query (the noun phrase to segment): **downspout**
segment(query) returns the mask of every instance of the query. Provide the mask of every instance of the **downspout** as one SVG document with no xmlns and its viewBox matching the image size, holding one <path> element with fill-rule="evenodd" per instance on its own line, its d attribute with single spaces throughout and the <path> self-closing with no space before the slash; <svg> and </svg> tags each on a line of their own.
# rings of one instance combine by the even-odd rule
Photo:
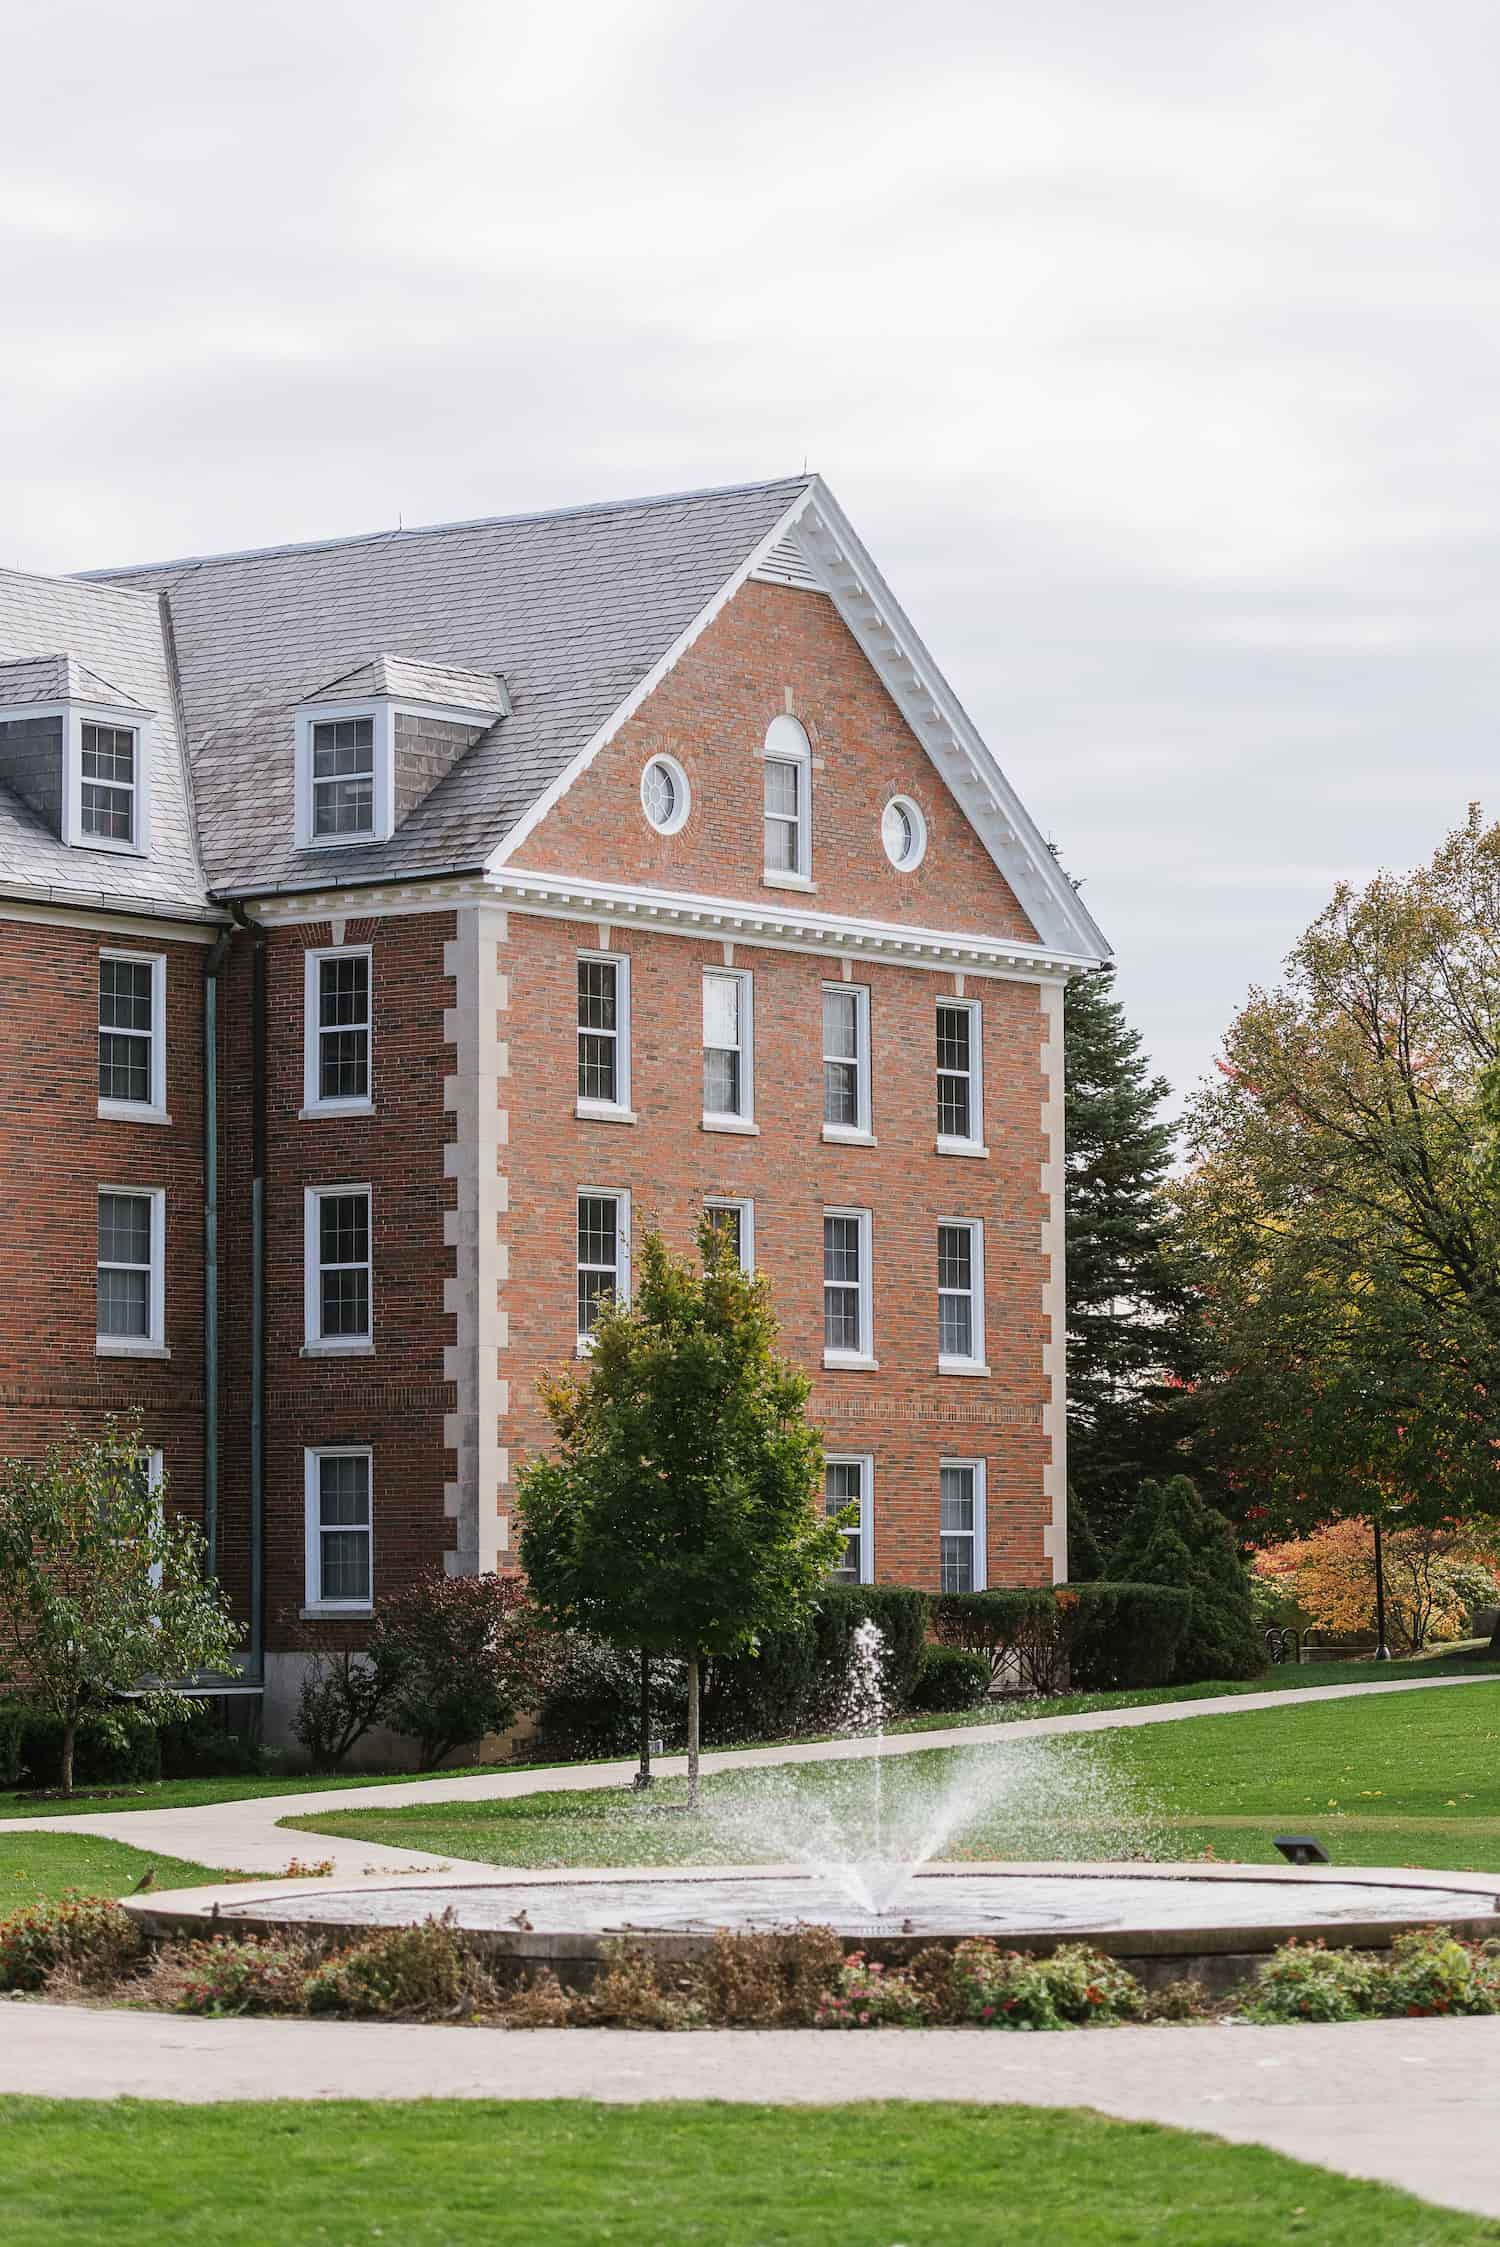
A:
<svg viewBox="0 0 1500 2247">
<path fill-rule="evenodd" d="M 219 933 L 205 958 L 203 1029 L 203 1141 L 204 1179 L 203 1286 L 203 1368 L 204 1390 L 203 1447 L 203 1524 L 206 1576 L 216 1578 L 219 1573 L 219 1440 L 218 1417 L 219 1367 L 218 1326 L 218 1096 L 217 1057 L 218 979 L 228 953 L 233 933 L 227 928 Z"/>
<path fill-rule="evenodd" d="M 265 1211 L 267 1075 L 266 939 L 264 927 L 251 919 L 239 903 L 231 906 L 236 921 L 253 939 L 252 982 L 251 1337 L 249 1584 L 251 1677 L 263 1683 L 265 1652 L 264 1607 L 265 1425 Z"/>
</svg>

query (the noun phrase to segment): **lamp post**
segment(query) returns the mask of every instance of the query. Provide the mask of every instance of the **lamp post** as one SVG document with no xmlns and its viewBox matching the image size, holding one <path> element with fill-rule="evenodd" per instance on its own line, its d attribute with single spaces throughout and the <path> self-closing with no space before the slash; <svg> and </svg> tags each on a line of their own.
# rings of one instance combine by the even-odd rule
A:
<svg viewBox="0 0 1500 2247">
<path fill-rule="evenodd" d="M 1376 1662 L 1388 1662 L 1393 1658 L 1387 1641 L 1381 1519 L 1377 1515 L 1373 1519 L 1377 1642 L 1373 1657 Z"/>
</svg>

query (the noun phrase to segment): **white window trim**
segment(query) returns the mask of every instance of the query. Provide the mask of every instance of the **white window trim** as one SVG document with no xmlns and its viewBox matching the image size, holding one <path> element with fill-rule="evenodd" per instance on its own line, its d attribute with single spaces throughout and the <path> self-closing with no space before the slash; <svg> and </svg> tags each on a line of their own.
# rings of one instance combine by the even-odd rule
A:
<svg viewBox="0 0 1500 2247">
<path fill-rule="evenodd" d="M 874 1471 L 873 1453 L 825 1452 L 825 1465 L 853 1465 L 860 1469 L 859 1569 L 857 1581 L 862 1585 L 872 1584 L 874 1580 Z M 826 1516 L 826 1483 L 825 1479 L 825 1512 Z"/>
<path fill-rule="evenodd" d="M 145 1460 L 147 1493 L 155 1500 L 155 1515 L 158 1529 L 163 1521 L 164 1500 L 163 1496 L 164 1468 L 163 1453 L 160 1448 L 147 1446 L 142 1456 Z M 163 1580 L 163 1563 L 160 1554 L 149 1566 L 148 1575 L 152 1588 L 160 1590 Z"/>
<path fill-rule="evenodd" d="M 938 1353 L 937 1372 L 946 1375 L 979 1376 L 988 1375 L 991 1369 L 985 1360 L 985 1294 L 984 1229 L 982 1220 L 941 1215 L 937 1221 L 937 1226 L 966 1230 L 970 1236 L 970 1289 L 972 1352 L 968 1357 Z"/>
<path fill-rule="evenodd" d="M 394 763 L 395 707 L 390 701 L 365 701 L 301 706 L 295 714 L 295 847 L 310 850 L 358 848 L 389 840 L 394 830 Z M 350 835 L 316 835 L 313 831 L 313 730 L 316 725 L 361 719 L 372 720 L 372 826 L 368 831 Z"/>
<path fill-rule="evenodd" d="M 370 1356 L 375 1350 L 374 1241 L 373 1192 L 370 1183 L 356 1182 L 304 1188 L 304 1296 L 305 1330 L 302 1356 Z M 367 1300 L 370 1323 L 362 1336 L 325 1337 L 321 1331 L 321 1319 L 320 1202 L 327 1196 L 363 1196 L 367 1206 Z"/>
<path fill-rule="evenodd" d="M 810 740 L 800 720 L 793 719 L 802 735 L 802 745 L 790 751 L 770 747 L 770 736 L 778 721 L 772 720 L 760 753 L 763 763 L 793 764 L 800 772 L 799 800 L 800 810 L 796 833 L 796 864 L 791 869 L 773 868 L 764 863 L 765 835 L 764 769 L 762 773 L 762 881 L 767 886 L 812 890 L 815 886 L 812 880 L 812 782 L 813 760 Z"/>
<path fill-rule="evenodd" d="M 872 1213 L 867 1209 L 830 1205 L 821 1212 L 824 1220 L 831 1217 L 857 1219 L 859 1226 L 859 1279 L 858 1284 L 862 1347 L 853 1351 L 823 1347 L 822 1363 L 826 1370 L 878 1370 L 878 1361 L 874 1354 L 873 1301 Z M 826 1254 L 826 1228 L 820 1228 L 820 1267 Z M 820 1313 L 826 1303 L 826 1296 L 820 1292 Z"/>
<path fill-rule="evenodd" d="M 57 701 L 0 708 L 0 722 L 21 722 L 37 718 L 58 718 L 62 723 L 62 800 L 61 839 L 67 847 L 140 857 L 148 853 L 150 837 L 150 713 L 134 708 Z M 85 721 L 132 731 L 136 738 L 133 837 L 128 841 L 87 834 L 82 830 L 82 729 Z"/>
<path fill-rule="evenodd" d="M 970 1018 L 970 1136 L 966 1138 L 938 1133 L 936 1137 L 936 1150 L 939 1154 L 983 1158 L 990 1153 L 984 1139 L 982 1002 L 977 999 L 942 996 L 935 1005 L 967 1012 Z M 934 1102 L 936 1107 L 937 1071 L 934 1061 Z M 936 1029 L 936 1007 L 933 1016 L 935 1039 Z"/>
<path fill-rule="evenodd" d="M 100 1119 L 169 1124 L 171 1119 L 166 1107 L 166 955 L 105 946 L 100 951 L 99 958 L 149 965 L 152 972 L 150 1050 L 150 1091 L 147 1101 L 139 1102 L 99 1095 L 96 1111 Z M 97 1032 L 102 1035 L 102 1023 Z"/>
<path fill-rule="evenodd" d="M 165 1189 L 131 1184 L 100 1182 L 95 1193 L 96 1227 L 98 1198 L 110 1194 L 147 1199 L 151 1205 L 151 1258 L 148 1288 L 149 1334 L 143 1337 L 96 1334 L 96 1355 L 107 1357 L 147 1357 L 165 1359 L 172 1355 L 165 1342 Z M 95 1272 L 97 1285 L 98 1258 L 96 1246 Z"/>
<path fill-rule="evenodd" d="M 616 970 L 616 1028 L 615 1032 L 616 1100 L 608 1101 L 577 1095 L 575 1101 L 575 1113 L 580 1119 L 633 1124 L 637 1120 L 631 1104 L 631 1009 L 630 954 L 621 952 L 580 950 L 576 956 L 577 963 L 588 962 L 607 964 Z M 577 1022 L 577 982 L 575 965 L 575 1087 L 577 1078 L 577 1038 L 583 1034 Z"/>
<path fill-rule="evenodd" d="M 872 1128 L 870 993 L 866 985 L 825 980 L 821 992 L 854 997 L 855 1003 L 856 1037 L 856 1089 L 857 1123 L 851 1126 L 823 1122 L 822 1137 L 824 1141 L 842 1144 L 873 1146 L 877 1144 Z M 830 1059 L 825 1050 L 824 1061 Z"/>
<path fill-rule="evenodd" d="M 898 793 L 889 799 L 882 810 L 880 829 L 882 849 L 894 871 L 905 873 L 915 872 L 923 862 L 928 844 L 928 829 L 925 815 L 914 799 L 907 795 Z M 894 809 L 905 816 L 912 834 L 912 853 L 906 860 L 892 856 L 885 831 L 886 817 Z"/>
<path fill-rule="evenodd" d="M 367 1444 L 332 1445 L 304 1448 L 305 1575 L 303 1616 L 367 1615 L 373 1612 L 375 1579 L 374 1558 L 375 1497 L 372 1447 Z M 330 1601 L 321 1597 L 321 1506 L 320 1461 L 332 1457 L 364 1457 L 369 1463 L 367 1486 L 369 1518 L 365 1533 L 368 1545 L 370 1598 L 362 1601 Z"/>
<path fill-rule="evenodd" d="M 373 948 L 369 945 L 345 945 L 307 949 L 304 954 L 304 1072 L 302 1120 L 319 1116 L 372 1114 L 374 1110 L 374 997 Z M 320 1098 L 320 965 L 326 960 L 361 956 L 367 961 L 367 1089 L 366 1095 L 326 1099 Z"/>
<path fill-rule="evenodd" d="M 753 1274 L 755 1267 L 754 1220 L 755 1205 L 753 1199 L 721 1196 L 707 1196 L 703 1205 L 705 1211 L 730 1210 L 738 1212 L 740 1224 L 740 1269 L 748 1275 Z"/>
<path fill-rule="evenodd" d="M 700 1019 L 702 986 L 711 978 L 735 981 L 740 987 L 739 1017 L 741 1109 L 737 1112 L 702 1110 L 702 1129 L 756 1135 L 760 1129 L 755 1120 L 754 1021 L 753 975 L 750 970 L 722 967 L 704 968 L 700 988 Z M 709 1050 L 700 1033 L 700 1071 L 704 1052 Z"/>
<path fill-rule="evenodd" d="M 616 1205 L 617 1280 L 616 1301 L 628 1302 L 631 1292 L 631 1194 L 629 1189 L 584 1184 L 577 1187 L 574 1204 L 574 1257 L 572 1272 L 576 1326 L 579 1264 L 577 1254 L 577 1203 L 585 1198 L 612 1200 Z M 594 1346 L 592 1334 L 579 1330 L 576 1335 L 576 1354 L 580 1357 L 591 1356 Z"/>
<path fill-rule="evenodd" d="M 986 1462 L 983 1458 L 942 1457 L 939 1461 L 939 1494 L 941 1487 L 941 1471 L 945 1468 L 972 1469 L 974 1478 L 973 1578 L 972 1589 L 978 1592 L 987 1589 L 987 1508 Z M 941 1579 L 941 1540 L 943 1535 L 939 1503 L 938 1552 L 939 1583 Z"/>
<path fill-rule="evenodd" d="M 691 789 L 687 774 L 677 757 L 659 750 L 648 757 L 642 769 L 640 784 L 640 798 L 643 815 L 654 832 L 664 837 L 674 836 L 685 826 L 691 810 Z M 676 790 L 676 809 L 665 823 L 657 824 L 647 807 L 647 782 L 651 769 L 659 765 L 666 769 L 670 775 Z"/>
</svg>

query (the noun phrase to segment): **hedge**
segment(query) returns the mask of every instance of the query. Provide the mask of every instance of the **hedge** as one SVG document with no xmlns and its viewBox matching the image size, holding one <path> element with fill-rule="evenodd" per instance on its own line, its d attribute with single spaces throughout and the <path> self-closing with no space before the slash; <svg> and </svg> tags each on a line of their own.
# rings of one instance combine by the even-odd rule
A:
<svg viewBox="0 0 1500 2247">
<path fill-rule="evenodd" d="M 1065 1633 L 1061 1612 L 1052 1588 L 1002 1589 L 940 1596 L 934 1605 L 933 1624 L 938 1643 L 985 1655 L 989 1660 L 992 1684 L 1025 1693 L 1047 1694 L 1058 1689 L 1064 1673 Z"/>
<path fill-rule="evenodd" d="M 910 1704 L 914 1710 L 931 1713 L 958 1712 L 975 1708 L 987 1700 L 991 1682 L 991 1664 L 987 1654 L 956 1646 L 939 1644 L 926 1646 Z"/>
<path fill-rule="evenodd" d="M 1192 1615 L 1192 1594 L 1185 1589 L 1163 1585 L 1104 1581 L 1061 1587 L 1055 1597 L 1064 1626 L 1072 1685 L 1086 1689 L 1135 1688 L 1162 1685 L 1172 1678 L 1179 1649 L 1187 1633 Z"/>
</svg>

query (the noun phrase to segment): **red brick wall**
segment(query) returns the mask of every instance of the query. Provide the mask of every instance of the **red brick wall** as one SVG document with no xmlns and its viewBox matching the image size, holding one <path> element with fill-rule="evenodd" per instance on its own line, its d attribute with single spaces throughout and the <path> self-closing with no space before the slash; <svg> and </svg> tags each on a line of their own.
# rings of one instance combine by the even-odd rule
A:
<svg viewBox="0 0 1500 2247">
<path fill-rule="evenodd" d="M 786 689 L 823 768 L 813 773 L 812 909 L 864 918 L 1034 940 L 1035 933 L 1017 900 L 826 596 L 748 582 L 517 852 L 516 866 L 784 903 L 789 893 L 763 884 L 763 766 L 757 755 L 771 721 L 786 708 Z M 643 818 L 638 790 L 643 765 L 658 750 L 672 753 L 687 771 L 693 798 L 691 816 L 677 836 L 659 837 Z M 907 875 L 893 870 L 880 843 L 880 814 L 894 793 L 912 795 L 928 820 L 929 842 L 923 864 Z"/>
<path fill-rule="evenodd" d="M 506 1034 L 510 1042 L 509 1213 L 501 1228 L 510 1247 L 509 1346 L 501 1368 L 511 1382 L 513 1465 L 547 1436 L 534 1395 L 538 1373 L 574 1358 L 575 1195 L 580 1186 L 631 1189 L 635 1227 L 656 1219 L 676 1246 L 688 1246 L 705 1196 L 753 1197 L 757 1267 L 769 1275 L 787 1351 L 814 1371 L 814 1407 L 830 1448 L 874 1454 L 876 1576 L 937 1587 L 939 1458 L 982 1456 L 988 1463 L 989 1581 L 1045 1581 L 1042 1406 L 1040 1050 L 1043 1020 L 1034 986 L 969 978 L 965 994 L 983 1001 L 986 1161 L 935 1153 L 934 1004 L 954 989 L 951 975 L 885 966 L 855 973 L 870 989 L 874 1148 L 822 1142 L 821 987 L 839 968 L 814 957 L 735 946 L 734 965 L 754 972 L 756 1138 L 701 1129 L 701 971 L 722 962 L 723 946 L 632 930 L 615 941 L 632 959 L 632 1126 L 575 1117 L 575 952 L 597 948 L 597 928 L 511 914 L 502 963 L 511 979 Z M 874 1336 L 879 1372 L 822 1370 L 822 1210 L 843 1204 L 873 1211 Z M 985 1227 L 987 1379 L 936 1374 L 936 1228 L 939 1217 L 982 1218 Z"/>
<path fill-rule="evenodd" d="M 94 1431 L 107 1414 L 140 1409 L 147 1443 L 160 1449 L 172 1497 L 197 1512 L 202 1496 L 202 1024 L 204 947 L 164 935 L 138 936 L 0 917 L 0 1170 L 0 1267 L 4 1276 L 4 1315 L 0 1322 L 0 1455 L 35 1456 L 71 1425 Z M 169 1361 L 96 1356 L 97 1191 L 101 1184 L 162 1187 L 166 1196 L 165 1330 Z M 101 1120 L 98 1114 L 98 961 L 102 947 L 166 955 L 166 1092 L 171 1124 Z"/>
</svg>

